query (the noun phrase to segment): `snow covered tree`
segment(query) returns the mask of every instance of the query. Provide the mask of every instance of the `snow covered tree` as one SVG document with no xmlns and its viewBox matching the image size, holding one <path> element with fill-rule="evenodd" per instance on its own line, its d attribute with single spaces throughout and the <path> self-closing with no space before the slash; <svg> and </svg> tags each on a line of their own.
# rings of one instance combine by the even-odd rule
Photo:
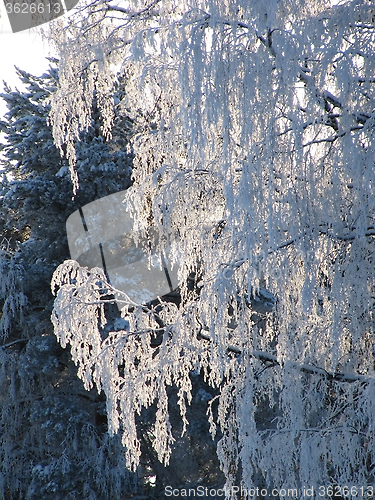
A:
<svg viewBox="0 0 375 500">
<path fill-rule="evenodd" d="M 143 408 L 157 405 L 152 441 L 160 461 L 168 463 L 175 438 L 169 421 L 169 387 L 175 387 L 184 430 L 188 424 L 186 414 L 192 391 L 191 374 L 199 372 L 218 393 L 207 406 L 212 435 L 221 430 L 217 451 L 226 480 L 227 496 L 235 495 L 231 486 L 275 488 L 318 488 L 324 485 L 358 487 L 374 484 L 374 316 L 375 290 L 374 257 L 375 178 L 374 159 L 375 81 L 374 76 L 375 10 L 371 1 L 359 0 L 331 4 L 324 1 L 221 1 L 177 2 L 165 0 L 127 2 L 99 0 L 82 8 L 66 27 L 55 25 L 51 35 L 60 51 L 61 85 L 53 98 L 51 115 L 56 145 L 65 147 L 74 177 L 77 137 L 90 123 L 92 98 L 97 100 L 104 134 L 112 133 L 114 68 L 122 64 L 129 77 L 125 109 L 140 125 L 133 140 L 134 160 L 132 199 L 137 231 L 146 239 L 155 231 L 160 235 L 154 249 L 161 255 L 167 252 L 178 269 L 180 301 L 176 304 L 163 298 L 147 306 L 123 301 L 127 328 L 104 334 L 104 304 L 114 300 L 114 292 L 101 269 L 87 270 L 70 261 L 57 268 L 52 285 L 58 289 L 53 316 L 56 334 L 63 346 L 70 344 L 79 374 L 88 390 L 95 386 L 106 394 L 109 429 L 121 433 L 129 467 L 135 469 L 142 450 L 135 420 Z M 94 94 L 92 81 L 100 82 Z"/>
<path fill-rule="evenodd" d="M 0 497 L 6 499 L 66 499 L 81 498 L 100 499 L 119 498 L 133 490 L 135 477 L 127 473 L 120 439 L 110 439 L 106 432 L 104 400 L 94 391 L 87 393 L 77 378 L 74 364 L 57 343 L 50 319 L 53 302 L 50 286 L 52 273 L 61 260 L 69 257 L 65 228 L 66 218 L 83 203 L 129 186 L 131 158 L 123 149 L 113 147 L 103 139 L 93 125 L 87 133 L 82 135 L 77 154 L 77 170 L 82 185 L 73 201 L 68 161 L 62 158 L 54 143 L 48 119 L 49 107 L 48 100 L 58 86 L 58 73 L 54 61 L 50 68 L 42 77 L 35 77 L 19 69 L 18 73 L 25 90 L 21 91 L 6 87 L 2 97 L 7 102 L 8 112 L 0 124 L 0 129 L 4 134 L 2 170 L 0 222 L 0 334 L 1 338 L 0 355 L 0 407 L 1 436 L 0 441 Z"/>
</svg>

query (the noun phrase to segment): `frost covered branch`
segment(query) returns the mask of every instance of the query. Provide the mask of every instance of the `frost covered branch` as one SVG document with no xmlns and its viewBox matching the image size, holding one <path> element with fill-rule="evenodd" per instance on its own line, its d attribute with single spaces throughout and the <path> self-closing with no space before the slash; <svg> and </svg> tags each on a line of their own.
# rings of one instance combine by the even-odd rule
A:
<svg viewBox="0 0 375 500">
<path fill-rule="evenodd" d="M 368 383 L 373 380 L 373 376 L 370 376 L 339 372 L 331 372 L 313 365 L 304 363 L 295 363 L 292 364 L 294 368 L 308 374 L 317 375 L 331 381 L 344 382 L 349 382 L 349 383 L 358 381 Z M 277 360 L 277 356 L 261 351 L 254 351 L 245 354 L 260 360 L 265 363 L 269 363 L 268 367 L 271 366 L 282 366 L 280 362 Z M 240 355 L 243 354 L 242 349 L 232 346 L 228 346 L 227 348 L 229 352 Z M 199 337 L 205 340 L 212 342 L 212 338 L 209 336 L 199 331 Z"/>
<path fill-rule="evenodd" d="M 136 231 L 147 239 L 154 230 L 160 235 L 154 250 L 163 256 L 169 247 L 172 265 L 177 267 L 181 294 L 179 304 L 161 300 L 150 308 L 129 305 L 122 314 L 128 326 L 119 332 L 104 322 L 100 291 L 87 271 L 81 285 L 61 279 L 55 305 L 55 330 L 63 346 L 69 344 L 87 388 L 95 384 L 105 392 L 111 432 L 122 431 L 129 465 L 136 468 L 140 455 L 136 421 L 143 408 L 156 408 L 152 446 L 161 460 L 167 463 L 175 439 L 168 418 L 168 392 L 176 388 L 183 427 L 187 425 L 186 409 L 192 396 L 190 373 L 197 372 L 220 394 L 211 405 L 210 430 L 222 429 L 217 452 L 228 484 L 311 485 L 373 482 L 374 444 L 374 276 L 375 158 L 373 60 L 374 30 L 366 28 L 372 21 L 371 7 L 365 0 L 332 7 L 321 1 L 278 1 L 178 3 L 162 0 L 157 4 L 158 18 L 141 14 L 127 23 L 128 13 L 118 12 L 118 25 L 90 24 L 90 44 L 82 43 L 73 63 L 78 70 L 94 59 L 99 61 L 88 68 L 89 83 L 82 94 L 89 103 L 95 77 L 114 79 L 109 66 L 125 64 L 128 78 L 123 108 L 138 124 L 132 143 L 134 158 L 132 198 Z M 89 117 L 89 108 L 66 100 L 54 102 L 56 126 L 63 142 L 64 126 L 77 111 L 82 126 Z M 74 74 L 68 72 L 70 57 L 63 42 L 64 89 L 78 84 Z M 277 300 L 256 303 L 255 293 L 270 290 Z M 143 12 L 151 2 L 135 1 L 134 12 Z M 194 274 L 193 284 L 186 278 Z"/>
</svg>

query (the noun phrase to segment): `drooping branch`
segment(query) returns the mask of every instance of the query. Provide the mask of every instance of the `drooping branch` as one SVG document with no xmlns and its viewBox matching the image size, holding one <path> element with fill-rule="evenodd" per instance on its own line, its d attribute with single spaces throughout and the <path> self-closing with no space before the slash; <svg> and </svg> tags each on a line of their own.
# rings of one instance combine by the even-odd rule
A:
<svg viewBox="0 0 375 500">
<path fill-rule="evenodd" d="M 351 234 L 342 235 L 330 233 L 327 228 L 323 230 L 324 224 L 319 224 L 319 234 L 324 235 L 333 240 L 341 241 L 346 242 L 354 241 L 359 235 L 354 234 L 355 228 L 351 228 Z M 277 251 L 293 245 L 297 241 L 294 239 L 290 239 L 281 244 L 274 248 L 269 250 L 267 254 L 271 254 Z M 366 237 L 375 236 L 375 228 L 372 226 L 368 226 L 366 231 L 364 235 Z"/>
<path fill-rule="evenodd" d="M 336 372 L 328 371 L 324 369 L 310 364 L 293 362 L 291 365 L 301 372 L 313 375 L 316 375 L 331 381 L 344 382 L 350 383 L 355 382 L 369 383 L 373 378 L 373 376 L 369 376 L 343 372 Z M 279 362 L 276 356 L 263 351 L 252 351 L 249 355 L 265 363 L 268 363 L 268 367 L 277 366 L 282 367 L 282 363 Z M 241 356 L 243 353 L 241 349 L 234 346 L 228 346 L 227 351 Z M 198 338 L 211 342 L 213 341 L 210 336 L 199 331 Z"/>
<path fill-rule="evenodd" d="M 334 108 L 343 109 L 343 106 L 341 102 L 337 97 L 327 90 L 319 90 L 315 83 L 313 77 L 309 73 L 310 71 L 306 68 L 301 66 L 298 75 L 299 80 L 307 86 L 314 94 L 318 103 L 320 103 L 324 109 L 326 116 L 325 125 L 332 127 L 336 133 L 339 129 L 339 125 L 338 118 L 341 118 L 338 114 L 333 112 Z M 277 58 L 277 50 L 274 45 L 272 38 L 273 33 L 277 30 L 269 29 L 266 37 L 257 32 L 256 31 L 256 36 L 261 43 L 268 49 L 273 58 Z M 364 113 L 358 112 L 352 114 L 354 121 L 362 127 L 352 127 L 349 131 L 361 130 L 364 125 L 375 116 Z M 242 22 L 238 22 L 236 26 L 249 31 L 253 29 L 250 26 Z"/>
</svg>

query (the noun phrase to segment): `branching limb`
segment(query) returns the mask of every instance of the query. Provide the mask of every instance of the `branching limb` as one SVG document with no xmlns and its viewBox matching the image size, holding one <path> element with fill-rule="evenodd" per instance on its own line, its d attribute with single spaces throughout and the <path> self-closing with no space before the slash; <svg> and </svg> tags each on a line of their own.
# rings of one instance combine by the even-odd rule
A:
<svg viewBox="0 0 375 500">
<path fill-rule="evenodd" d="M 300 371 L 308 374 L 317 375 L 328 380 L 351 383 L 352 382 L 358 382 L 369 383 L 373 378 L 372 376 L 368 376 L 342 372 L 332 372 L 313 365 L 302 363 L 293 363 L 293 366 Z M 282 366 L 282 364 L 278 361 L 276 356 L 263 351 L 252 351 L 251 356 L 265 363 L 267 363 L 271 366 Z M 228 346 L 227 351 L 241 356 L 243 353 L 241 349 L 234 346 Z M 212 342 L 212 340 L 210 336 L 199 331 L 199 338 Z"/>
</svg>

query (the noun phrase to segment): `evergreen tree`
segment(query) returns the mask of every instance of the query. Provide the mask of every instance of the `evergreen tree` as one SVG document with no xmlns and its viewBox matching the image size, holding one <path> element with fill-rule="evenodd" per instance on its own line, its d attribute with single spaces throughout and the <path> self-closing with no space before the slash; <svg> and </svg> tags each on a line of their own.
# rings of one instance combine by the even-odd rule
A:
<svg viewBox="0 0 375 500">
<path fill-rule="evenodd" d="M 91 128 L 82 136 L 77 155 L 77 171 L 80 178 L 80 188 L 73 200 L 68 164 L 54 144 L 48 120 L 49 99 L 58 86 L 58 73 L 55 60 L 44 75 L 38 78 L 18 69 L 25 91 L 6 89 L 2 96 L 9 110 L 0 124 L 0 129 L 5 135 L 5 143 L 1 145 L 3 157 L 2 168 L 0 227 L 1 313 L 0 386 L 1 409 L 0 414 L 1 430 L 0 445 L 0 497 L 11 500 L 22 499 L 122 499 L 136 488 L 136 478 L 126 470 L 123 450 L 119 438 L 109 438 L 106 429 L 105 401 L 96 391 L 86 392 L 77 378 L 76 370 L 67 353 L 56 342 L 50 318 L 53 302 L 50 286 L 52 272 L 63 259 L 69 258 L 65 226 L 67 217 L 79 207 L 100 197 L 125 189 L 130 185 L 131 155 L 117 145 L 102 139 L 99 120 L 93 119 Z"/>
</svg>

